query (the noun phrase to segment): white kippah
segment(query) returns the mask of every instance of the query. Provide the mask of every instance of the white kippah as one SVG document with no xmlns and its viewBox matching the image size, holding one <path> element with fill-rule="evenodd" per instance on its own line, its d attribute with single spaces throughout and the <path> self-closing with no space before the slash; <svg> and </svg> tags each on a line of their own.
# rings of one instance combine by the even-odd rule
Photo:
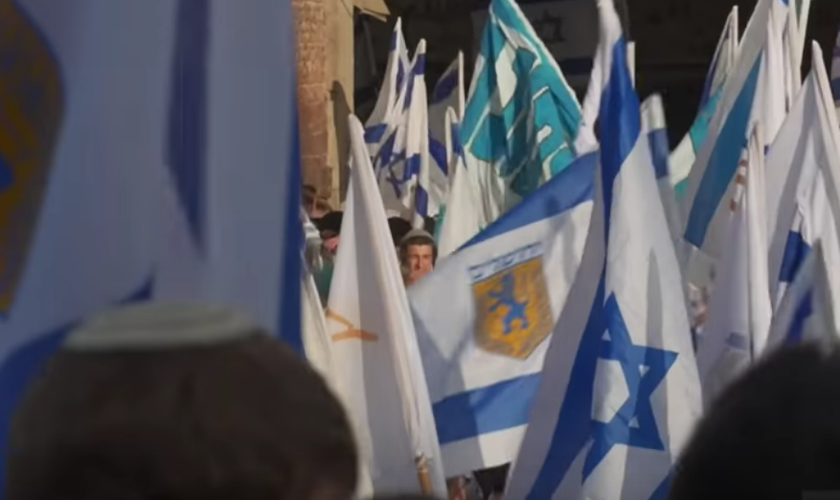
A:
<svg viewBox="0 0 840 500">
<path fill-rule="evenodd" d="M 92 317 L 69 334 L 64 345 L 65 349 L 77 351 L 138 350 L 176 348 L 216 344 L 249 337 L 263 330 L 246 316 L 230 308 L 216 305 L 193 303 L 153 303 L 145 302 L 107 310 Z"/>
</svg>

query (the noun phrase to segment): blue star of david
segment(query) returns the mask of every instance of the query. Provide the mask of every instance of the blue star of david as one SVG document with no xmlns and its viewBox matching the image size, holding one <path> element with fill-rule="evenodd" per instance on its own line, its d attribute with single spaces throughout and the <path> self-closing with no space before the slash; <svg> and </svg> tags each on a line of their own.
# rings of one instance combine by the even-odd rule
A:
<svg viewBox="0 0 840 500">
<path fill-rule="evenodd" d="M 633 447 L 654 450 L 664 450 L 664 445 L 657 428 L 653 409 L 650 400 L 651 396 L 665 377 L 678 356 L 675 352 L 633 344 L 615 296 L 611 294 L 605 303 L 603 313 L 608 337 L 602 340 L 600 348 L 599 358 L 619 362 L 627 384 L 629 395 L 611 420 L 607 423 L 592 421 L 592 434 L 593 444 L 585 459 L 583 474 L 585 480 L 600 463 L 614 446 L 621 444 Z"/>
</svg>

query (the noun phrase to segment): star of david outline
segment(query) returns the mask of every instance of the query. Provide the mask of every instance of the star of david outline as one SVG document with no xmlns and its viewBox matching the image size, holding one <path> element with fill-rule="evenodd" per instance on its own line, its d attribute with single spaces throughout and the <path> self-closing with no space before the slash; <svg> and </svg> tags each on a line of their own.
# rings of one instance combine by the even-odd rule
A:
<svg viewBox="0 0 840 500">
<path fill-rule="evenodd" d="M 593 443 L 585 459 L 583 474 L 584 481 L 598 467 L 615 445 L 623 444 L 630 447 L 661 451 L 665 448 L 657 426 L 650 399 L 652 394 L 664 379 L 678 357 L 676 352 L 640 345 L 633 344 L 616 298 L 614 294 L 610 294 L 603 307 L 604 321 L 609 339 L 603 339 L 600 346 L 599 359 L 619 362 L 626 381 L 629 394 L 627 399 L 608 423 L 600 422 L 593 419 L 591 436 Z"/>
</svg>

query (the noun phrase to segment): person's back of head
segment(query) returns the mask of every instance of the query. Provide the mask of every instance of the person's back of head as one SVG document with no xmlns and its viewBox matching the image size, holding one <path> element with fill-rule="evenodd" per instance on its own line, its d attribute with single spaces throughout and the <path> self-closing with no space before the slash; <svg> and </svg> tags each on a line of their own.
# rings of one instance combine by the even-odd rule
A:
<svg viewBox="0 0 840 500">
<path fill-rule="evenodd" d="M 840 492 L 840 371 L 840 350 L 837 346 L 809 343 L 780 350 L 759 363 L 733 384 L 718 398 L 699 425 L 679 461 L 669 495 L 670 500 L 742 499 L 747 498 L 802 499 L 805 492 L 828 491 Z"/>
<path fill-rule="evenodd" d="M 298 355 L 234 312 L 213 306 L 152 304 L 104 312 L 71 334 L 20 403 L 12 422 L 7 453 L 6 500 L 342 500 L 354 494 L 357 476 L 357 456 L 349 424 L 341 406 L 318 375 Z"/>
</svg>

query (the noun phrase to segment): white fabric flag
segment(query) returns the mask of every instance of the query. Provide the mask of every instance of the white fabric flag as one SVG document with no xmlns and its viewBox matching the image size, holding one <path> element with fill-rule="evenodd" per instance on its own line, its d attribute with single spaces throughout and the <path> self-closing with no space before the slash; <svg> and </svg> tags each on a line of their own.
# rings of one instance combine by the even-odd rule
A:
<svg viewBox="0 0 840 500">
<path fill-rule="evenodd" d="M 830 93 L 828 77 L 819 46 L 814 43 L 812 69 L 793 107 L 767 157 L 767 213 L 768 221 L 770 290 L 775 305 L 779 304 L 788 286 L 816 240 L 823 239 L 824 256 L 830 264 L 828 268 L 836 282 L 840 285 L 840 242 L 837 229 L 840 216 L 836 186 L 832 181 L 834 172 L 840 172 L 840 129 Z"/>
<path fill-rule="evenodd" d="M 435 270 L 408 290 L 448 478 L 507 463 L 514 459 L 528 419 L 528 414 L 539 379 L 547 342 L 577 272 L 590 218 L 595 155 L 589 155 L 578 159 L 438 265 Z"/>
<path fill-rule="evenodd" d="M 705 326 L 697 351 L 697 361 L 707 408 L 736 377 L 742 373 L 761 353 L 766 345 L 772 316 L 767 270 L 766 251 L 767 247 L 764 202 L 765 191 L 764 182 L 763 141 L 757 126 L 752 133 L 738 179 L 739 184 L 746 181 L 746 187 L 733 202 L 734 214 L 730 224 L 727 246 L 722 257 L 717 281 L 709 305 L 709 318 Z"/>
<path fill-rule="evenodd" d="M 241 309 L 269 331 L 300 331 L 300 256 L 302 240 L 296 130 L 293 27 L 290 1 L 233 3 L 222 0 L 150 2 L 123 0 L 22 0 L 2 3 L 0 27 L 4 65 L 0 97 L 5 116 L 0 127 L 0 192 L 0 382 L 0 449 L 7 450 L 8 423 L 19 397 L 69 330 L 93 312 L 131 299 L 211 301 Z"/>
<path fill-rule="evenodd" d="M 708 135 L 691 171 L 683 202 L 686 224 L 684 235 L 684 246 L 680 252 L 686 278 L 691 282 L 702 286 L 711 282 L 712 270 L 720 257 L 725 241 L 725 234 L 731 214 L 728 203 L 734 195 L 736 170 L 752 124 L 759 121 L 768 144 L 772 141 L 781 125 L 786 112 L 784 63 L 785 55 L 782 39 L 782 30 L 787 17 L 787 10 L 780 0 L 759 0 L 742 41 L 736 66 L 724 85 L 720 103 L 710 123 Z"/>
<path fill-rule="evenodd" d="M 831 70 L 831 88 L 838 115 L 840 116 L 840 30 L 838 30 L 837 39 L 833 50 Z"/>
<path fill-rule="evenodd" d="M 734 6 L 727 20 L 720 38 L 706 77 L 697 117 L 688 132 L 671 154 L 670 159 L 670 172 L 671 184 L 674 188 L 677 196 L 681 198 L 686 186 L 688 177 L 692 167 L 707 135 L 711 119 L 721 98 L 723 86 L 735 65 L 739 51 L 739 15 L 738 7 Z"/>
<path fill-rule="evenodd" d="M 603 500 L 665 498 L 673 466 L 702 411 L 700 389 L 677 259 L 660 202 L 646 139 L 640 132 L 639 104 L 627 70 L 624 37 L 611 0 L 599 0 L 603 33 L 613 40 L 612 46 L 602 44 L 599 63 L 604 65 L 604 98 L 599 120 L 602 125 L 600 162 L 596 175 L 595 204 L 580 270 L 552 337 L 530 421 L 512 475 L 506 498 L 536 500 L 550 499 L 581 500 L 596 498 Z"/>
<path fill-rule="evenodd" d="M 668 224 L 669 229 L 673 241 L 677 242 L 680 237 L 683 226 L 683 221 L 669 174 L 669 147 L 664 108 L 660 94 L 654 94 L 642 103 L 640 111 L 642 123 L 642 134 L 647 136 L 660 195 Z"/>
<path fill-rule="evenodd" d="M 782 302 L 772 322 L 767 351 L 769 353 L 781 346 L 797 344 L 803 341 L 831 338 L 837 339 L 840 334 L 836 323 L 833 304 L 838 291 L 827 278 L 828 270 L 823 252 L 821 241 L 817 241 L 797 272 L 796 278 L 788 289 Z"/>
<path fill-rule="evenodd" d="M 481 200 L 478 186 L 474 181 L 474 177 L 467 172 L 460 146 L 460 129 L 455 111 L 450 107 L 446 116 L 449 126 L 447 138 L 447 149 L 453 151 L 451 162 L 452 177 L 446 207 L 446 211 L 438 237 L 438 259 L 442 260 L 454 252 L 482 230 L 482 220 L 479 211 Z"/>
<path fill-rule="evenodd" d="M 432 200 L 432 205 L 437 206 L 442 210 L 448 199 L 449 188 L 454 174 L 451 167 L 455 153 L 450 137 L 452 124 L 447 114 L 451 108 L 455 116 L 455 125 L 459 126 L 464 114 L 465 104 L 464 62 L 463 53 L 459 51 L 456 58 L 439 79 L 431 94 L 428 111 L 429 131 L 429 147 L 432 164 L 429 175 L 430 179 L 429 195 Z"/>
<path fill-rule="evenodd" d="M 401 28 L 401 18 L 398 18 L 392 32 L 384 79 L 373 110 L 366 123 L 365 138 L 371 156 L 375 158 L 387 137 L 386 133 L 392 121 L 402 114 L 402 110 L 399 105 L 400 97 L 404 94 L 407 81 L 407 74 L 410 69 L 410 64 L 406 45 Z"/>
<path fill-rule="evenodd" d="M 418 472 L 415 460 L 421 458 L 428 460 L 434 495 L 446 495 L 442 464 L 423 370 L 405 291 L 387 222 L 386 215 L 363 140 L 363 127 L 352 115 L 349 119 L 353 165 L 341 232 L 342 240 L 337 253 L 326 316 L 331 334 L 331 358 L 336 388 L 347 409 L 356 432 L 360 454 L 369 474 L 374 493 L 419 492 Z"/>
</svg>

